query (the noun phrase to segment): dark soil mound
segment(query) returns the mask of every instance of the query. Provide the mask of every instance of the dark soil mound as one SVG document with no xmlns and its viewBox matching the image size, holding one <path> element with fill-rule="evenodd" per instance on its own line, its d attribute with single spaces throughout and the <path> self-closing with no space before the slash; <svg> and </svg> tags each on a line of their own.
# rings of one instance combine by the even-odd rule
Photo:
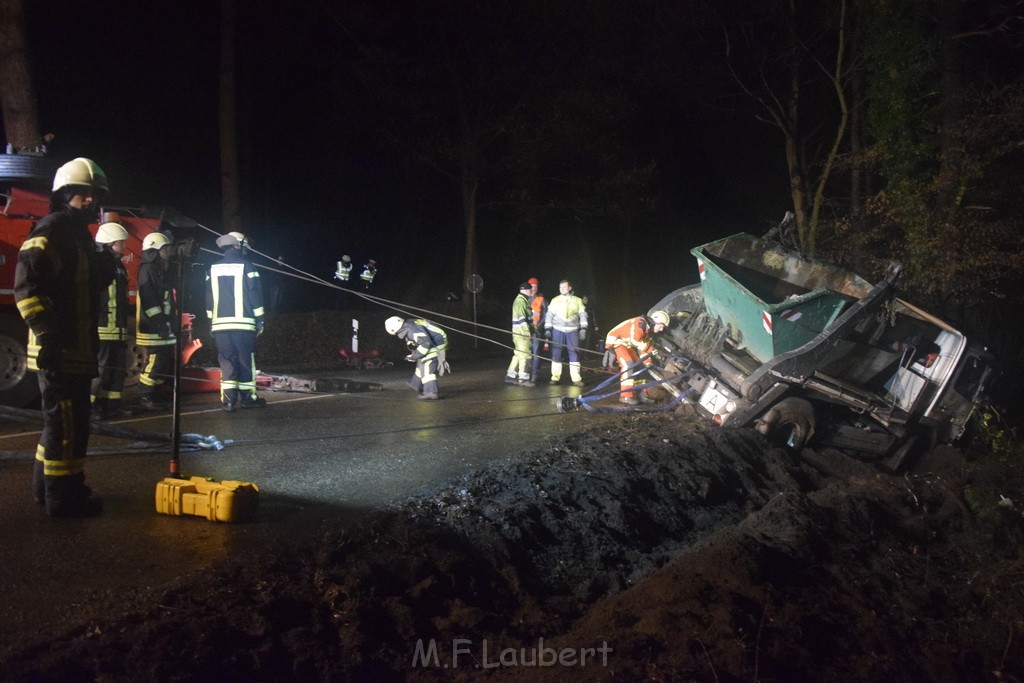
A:
<svg viewBox="0 0 1024 683">
<path fill-rule="evenodd" d="M 975 534 L 965 541 L 971 515 L 961 500 L 965 463 L 955 455 L 913 477 L 890 477 L 836 453 L 807 453 L 799 462 L 750 433 L 704 428 L 684 412 L 673 416 L 624 416 L 618 428 L 587 431 L 488 466 L 373 519 L 358 533 L 327 535 L 316 547 L 288 549 L 242 566 L 226 566 L 202 582 L 141 600 L 120 618 L 92 621 L 75 631 L 12 656 L 1 666 L 12 679 L 435 680 L 504 677 L 562 680 L 760 680 L 976 680 L 1021 675 L 1022 586 L 1018 522 L 1004 520 L 1002 539 Z"/>
</svg>

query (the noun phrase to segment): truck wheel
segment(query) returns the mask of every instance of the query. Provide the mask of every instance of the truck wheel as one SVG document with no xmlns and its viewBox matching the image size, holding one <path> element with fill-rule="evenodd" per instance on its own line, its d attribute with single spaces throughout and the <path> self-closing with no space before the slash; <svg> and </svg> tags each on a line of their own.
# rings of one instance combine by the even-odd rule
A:
<svg viewBox="0 0 1024 683">
<path fill-rule="evenodd" d="M 15 407 L 24 407 L 40 396 L 37 375 L 27 368 L 27 329 L 21 320 L 5 314 L 0 314 L 0 404 Z"/>
<path fill-rule="evenodd" d="M 148 353 L 145 347 L 140 346 L 130 341 L 127 346 L 126 361 L 126 371 L 124 384 L 125 390 L 130 387 L 134 387 L 138 384 L 140 376 L 148 359 Z"/>
<path fill-rule="evenodd" d="M 814 407 L 807 400 L 798 398 L 787 398 L 774 406 L 768 411 L 776 416 L 772 423 L 766 436 L 771 444 L 784 448 L 791 453 L 797 453 L 807 444 L 813 434 L 815 425 Z"/>
</svg>

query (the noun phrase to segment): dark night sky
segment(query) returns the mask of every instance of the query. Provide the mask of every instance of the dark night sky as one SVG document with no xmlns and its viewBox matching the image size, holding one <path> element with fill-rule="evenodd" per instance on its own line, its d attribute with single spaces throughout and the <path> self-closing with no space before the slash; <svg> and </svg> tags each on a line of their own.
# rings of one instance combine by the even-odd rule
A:
<svg viewBox="0 0 1024 683">
<path fill-rule="evenodd" d="M 248 231 L 259 249 L 329 278 L 335 260 L 347 251 L 358 261 L 372 256 L 381 263 L 381 295 L 414 291 L 426 301 L 460 287 L 463 247 L 457 187 L 387 148 L 362 115 L 348 115 L 331 90 L 341 80 L 350 39 L 318 0 L 289 2 L 239 3 L 238 68 L 243 194 L 251 224 Z M 208 0 L 122 2 L 26 0 L 30 51 L 43 131 L 57 134 L 51 153 L 59 159 L 88 155 L 108 172 L 114 202 L 130 205 L 170 205 L 214 229 L 221 229 L 218 124 L 219 3 Z M 632 249 L 646 256 L 631 301 L 616 300 L 608 317 L 633 314 L 631 307 L 645 308 L 666 292 L 696 280 L 690 246 L 742 230 L 761 232 L 783 215 L 788 203 L 779 133 L 742 115 L 725 116 L 654 87 L 645 89 L 629 136 L 638 154 L 658 163 L 658 211 Z M 599 303 L 616 298 L 600 289 L 618 264 L 616 245 L 607 241 L 580 250 L 572 235 L 554 236 L 533 252 L 537 261 L 497 259 L 482 268 L 486 292 L 503 303 L 514 296 L 516 283 L 533 274 L 541 277 L 550 296 L 564 274 L 578 279 L 577 292 L 589 291 Z"/>
</svg>

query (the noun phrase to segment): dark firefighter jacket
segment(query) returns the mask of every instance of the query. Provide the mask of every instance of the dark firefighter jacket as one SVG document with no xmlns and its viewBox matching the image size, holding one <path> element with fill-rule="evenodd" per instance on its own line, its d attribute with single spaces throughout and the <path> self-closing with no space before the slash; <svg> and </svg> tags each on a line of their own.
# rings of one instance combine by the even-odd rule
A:
<svg viewBox="0 0 1024 683">
<path fill-rule="evenodd" d="M 29 328 L 28 349 L 28 368 L 38 370 L 36 362 L 41 344 L 54 344 L 60 349 L 61 371 L 66 373 L 96 375 L 97 334 L 96 323 L 100 290 L 114 277 L 109 262 L 99 257 L 88 228 L 89 217 L 86 213 L 67 207 L 41 218 L 19 250 L 14 283 L 15 297 L 19 311 Z"/>
<path fill-rule="evenodd" d="M 143 253 L 139 269 L 136 314 L 136 341 L 141 346 L 161 346 L 174 345 L 176 341 L 171 331 L 171 312 L 172 308 L 171 291 L 166 264 L 160 257 L 158 249 L 147 249 Z"/>
<path fill-rule="evenodd" d="M 126 341 L 128 337 L 128 302 L 127 295 L 128 279 L 126 270 L 120 256 L 113 251 L 108 245 L 103 245 L 98 255 L 102 259 L 108 260 L 115 273 L 113 278 L 109 284 L 100 294 L 100 302 L 97 320 L 98 336 L 101 341 Z"/>
<path fill-rule="evenodd" d="M 413 358 L 419 359 L 436 356 L 437 352 L 446 350 L 448 343 L 447 334 L 436 324 L 424 319 L 412 319 L 405 321 L 396 334 L 399 339 L 405 340 Z"/>
<path fill-rule="evenodd" d="M 238 330 L 259 332 L 263 329 L 264 307 L 259 274 L 250 262 L 243 257 L 240 249 L 228 248 L 220 260 L 212 265 L 207 280 L 206 303 L 207 314 L 211 320 L 211 332 Z"/>
</svg>

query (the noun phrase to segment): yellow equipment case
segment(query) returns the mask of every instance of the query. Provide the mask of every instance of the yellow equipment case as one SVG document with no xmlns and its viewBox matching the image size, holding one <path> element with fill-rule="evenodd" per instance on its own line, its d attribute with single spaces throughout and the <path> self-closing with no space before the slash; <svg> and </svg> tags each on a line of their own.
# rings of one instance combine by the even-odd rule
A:
<svg viewBox="0 0 1024 683">
<path fill-rule="evenodd" d="M 193 515 L 203 517 L 213 521 L 227 522 L 242 521 L 250 518 L 257 512 L 259 488 L 253 483 L 234 481 L 216 482 L 207 477 L 193 476 L 189 479 L 165 478 L 157 483 L 155 496 L 157 513 L 173 515 Z"/>
</svg>

